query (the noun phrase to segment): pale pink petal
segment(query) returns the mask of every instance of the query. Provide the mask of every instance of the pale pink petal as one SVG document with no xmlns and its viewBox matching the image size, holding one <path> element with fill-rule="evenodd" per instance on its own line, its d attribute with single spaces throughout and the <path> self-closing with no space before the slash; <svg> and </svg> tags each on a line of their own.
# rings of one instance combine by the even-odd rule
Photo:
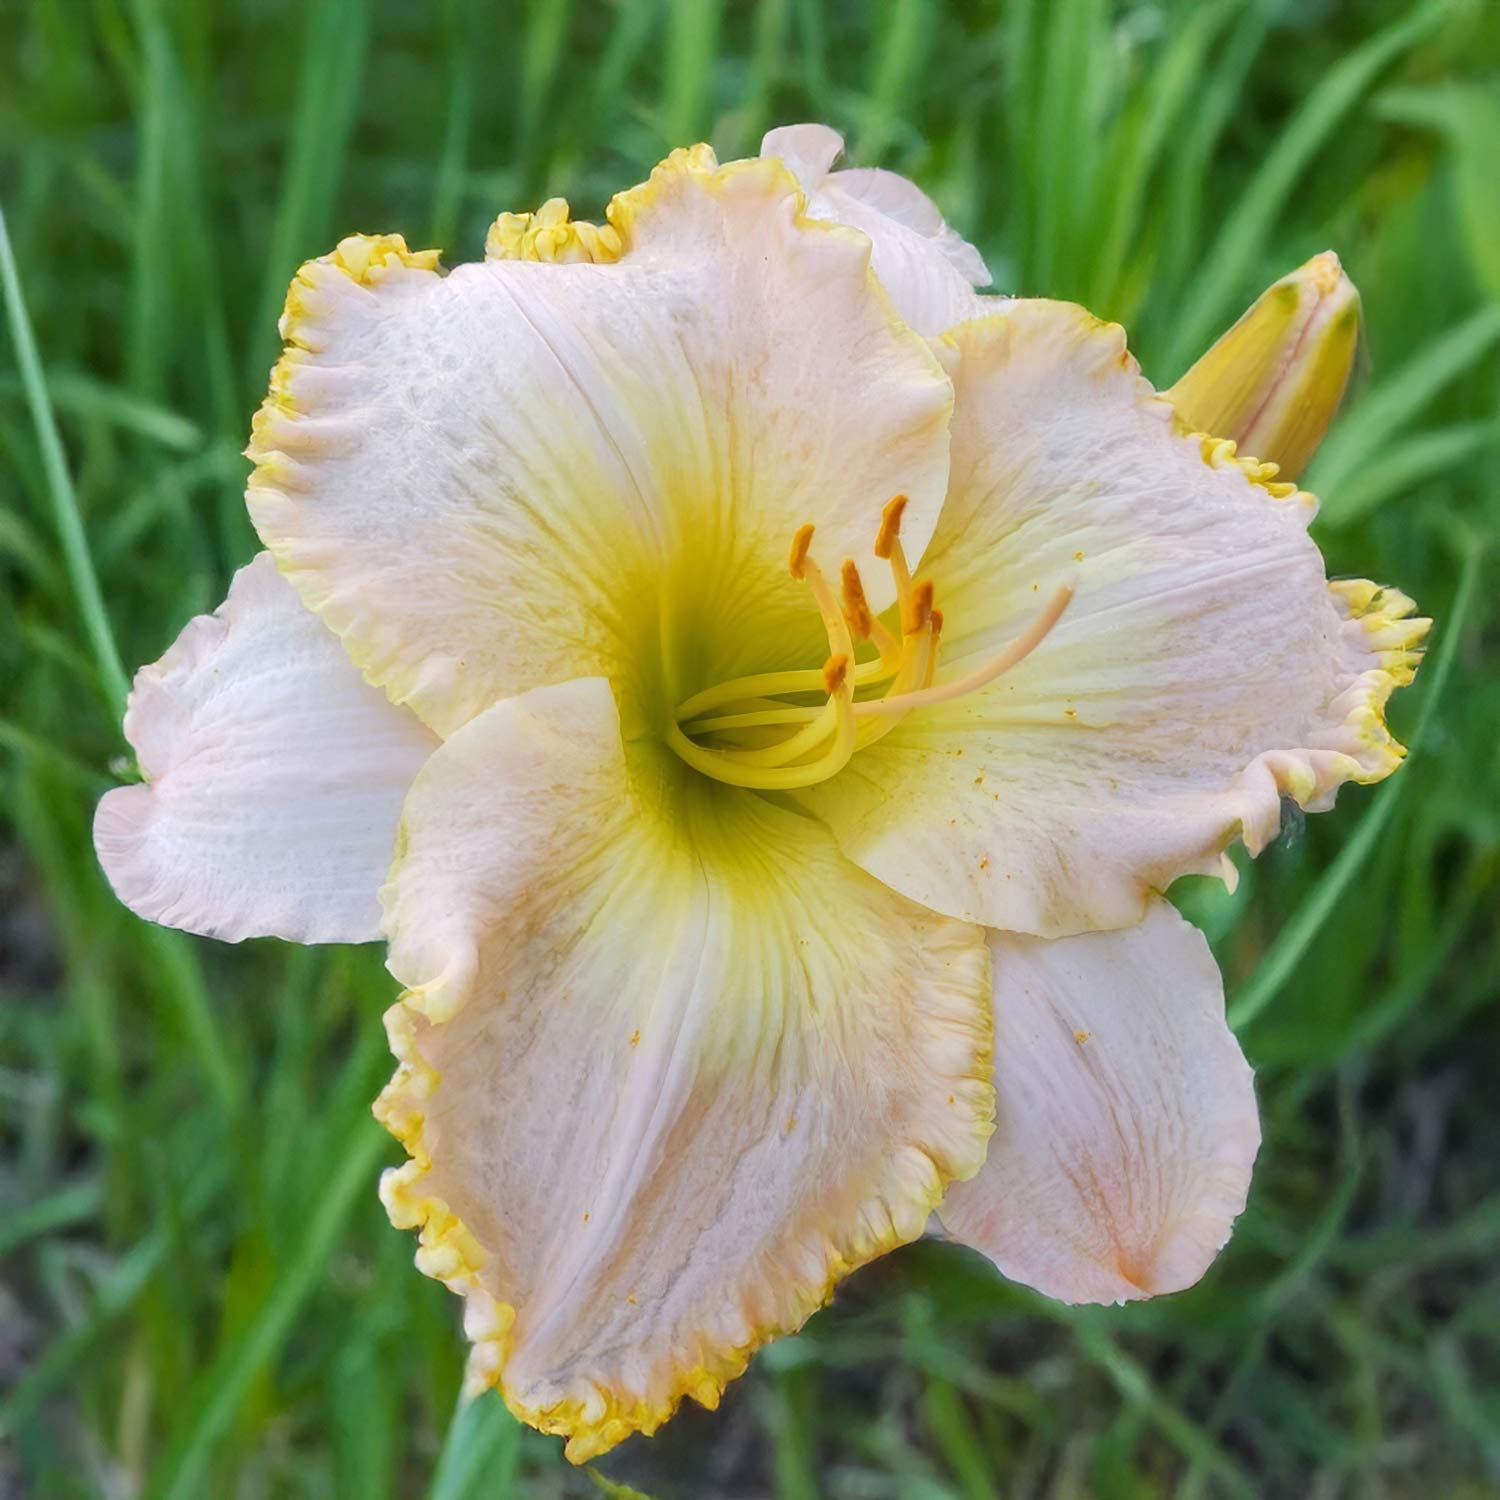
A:
<svg viewBox="0 0 1500 1500">
<path fill-rule="evenodd" d="M 799 178 L 814 216 L 853 227 L 868 235 L 872 246 L 872 266 L 904 319 L 919 332 L 934 337 L 959 322 L 981 314 L 994 305 L 974 293 L 974 287 L 989 285 L 991 277 L 978 251 L 945 222 L 939 209 L 919 187 L 899 174 L 879 169 L 830 170 L 843 149 L 843 137 L 826 125 L 804 124 L 773 129 L 764 136 L 760 156 L 781 158 Z"/>
<path fill-rule="evenodd" d="M 387 1021 L 402 1066 L 377 1110 L 413 1155 L 383 1188 L 395 1223 L 423 1229 L 418 1265 L 466 1296 L 475 1379 L 499 1384 L 511 1409 L 533 1425 L 569 1436 L 568 1456 L 580 1461 L 665 1421 L 685 1394 L 711 1406 L 761 1343 L 800 1325 L 852 1268 L 919 1233 L 948 1180 L 978 1170 L 990 1127 L 989 958 L 980 929 L 934 916 L 855 869 L 813 820 L 690 774 L 658 747 L 623 743 L 608 684 L 593 678 L 533 691 L 484 712 L 442 746 L 418 777 L 403 815 L 403 847 L 386 894 L 391 969 L 409 991 Z"/>
<path fill-rule="evenodd" d="M 307 943 L 368 941 L 380 936 L 378 892 L 389 864 L 401 801 L 418 769 L 438 742 L 413 715 L 364 682 L 328 629 L 303 606 L 265 553 L 237 573 L 221 609 L 191 621 L 159 662 L 138 672 L 124 723 L 146 781 L 107 792 L 95 815 L 94 836 L 99 858 L 118 897 L 140 916 L 171 926 L 232 941 L 269 935 Z"/>
<path fill-rule="evenodd" d="M 998 1124 L 981 1174 L 950 1189 L 939 1216 L 957 1238 L 988 1255 L 1005 1275 L 1064 1302 L 1121 1302 L 1180 1290 L 1198 1281 L 1229 1237 L 1233 1221 L 1243 1209 L 1260 1135 L 1251 1071 L 1225 1021 L 1222 982 L 1203 936 L 1160 899 L 1135 928 L 1050 940 L 992 933 Z"/>
</svg>

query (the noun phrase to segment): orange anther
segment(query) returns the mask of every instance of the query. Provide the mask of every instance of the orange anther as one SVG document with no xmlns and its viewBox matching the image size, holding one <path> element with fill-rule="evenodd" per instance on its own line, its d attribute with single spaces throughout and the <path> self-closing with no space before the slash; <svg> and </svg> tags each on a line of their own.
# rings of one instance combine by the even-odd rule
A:
<svg viewBox="0 0 1500 1500">
<path fill-rule="evenodd" d="M 908 502 L 908 497 L 904 494 L 897 494 L 883 507 L 881 523 L 874 546 L 875 555 L 881 559 L 889 559 L 894 544 L 898 540 L 903 514 Z"/>
<path fill-rule="evenodd" d="M 857 567 L 853 559 L 845 558 L 841 567 L 842 596 L 844 613 L 852 631 L 859 639 L 869 639 L 873 631 L 873 617 L 868 604 Z"/>
<path fill-rule="evenodd" d="M 930 579 L 922 579 L 916 583 L 902 607 L 902 632 L 908 636 L 917 634 L 933 616 L 934 585 Z"/>
<path fill-rule="evenodd" d="M 792 578 L 803 579 L 807 557 L 815 528 L 811 522 L 800 527 L 795 534 L 791 546 L 788 565 Z"/>
<path fill-rule="evenodd" d="M 828 658 L 822 669 L 824 687 L 829 697 L 835 696 L 841 689 L 846 679 L 849 666 L 849 659 L 846 655 L 838 654 Z"/>
</svg>

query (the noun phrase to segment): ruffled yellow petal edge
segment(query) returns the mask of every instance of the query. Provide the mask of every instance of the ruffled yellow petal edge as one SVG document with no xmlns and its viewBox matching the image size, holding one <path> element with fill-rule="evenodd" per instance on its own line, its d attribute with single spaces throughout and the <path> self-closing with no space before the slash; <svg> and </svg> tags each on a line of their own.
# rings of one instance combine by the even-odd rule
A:
<svg viewBox="0 0 1500 1500">
<path fill-rule="evenodd" d="M 550 199 L 532 213 L 500 213 L 486 235 L 486 260 L 527 260 L 544 262 L 610 264 L 628 253 L 639 218 L 657 207 L 670 190 L 688 176 L 722 191 L 741 178 L 789 186 L 794 205 L 793 224 L 799 230 L 829 234 L 863 248 L 868 258 L 869 238 L 860 230 L 808 214 L 808 199 L 798 179 L 780 158 L 751 157 L 720 164 L 711 146 L 703 143 L 672 150 L 653 170 L 646 181 L 614 195 L 606 209 L 604 226 L 571 219 L 569 201 L 560 197 Z M 924 347 L 937 358 L 938 351 L 905 324 L 883 284 L 871 268 L 868 281 L 893 330 Z"/>
<path fill-rule="evenodd" d="M 1346 781 L 1372 785 L 1390 775 L 1403 761 L 1407 751 L 1389 732 L 1384 711 L 1393 691 L 1413 682 L 1433 620 L 1415 615 L 1416 602 L 1401 591 L 1366 580 L 1335 580 L 1327 584 L 1340 620 L 1341 690 L 1329 709 L 1336 722 L 1313 746 L 1314 757 L 1292 753 L 1268 759 L 1277 790 L 1308 810 L 1326 810 L 1338 786 Z M 1317 510 L 1317 498 L 1294 484 L 1278 480 L 1279 465 L 1240 454 L 1234 441 L 1188 429 L 1173 408 L 1174 426 L 1199 444 L 1205 463 L 1214 468 L 1234 466 L 1272 499 L 1305 507 L 1310 522 Z M 1254 855 L 1276 836 L 1280 820 L 1246 823 L 1242 837 Z"/>
<path fill-rule="evenodd" d="M 323 347 L 319 327 L 342 283 L 374 291 L 406 273 L 440 275 L 439 249 L 410 250 L 401 234 L 355 235 L 342 239 L 331 253 L 304 263 L 292 279 L 278 325 L 285 347 L 271 374 L 267 395 L 252 419 L 252 438 L 244 453 L 255 465 L 249 489 L 299 489 L 294 455 L 300 447 L 316 448 L 317 433 L 297 427 L 313 414 L 310 403 L 295 396 L 296 374 L 306 355 Z M 675 149 L 643 183 L 616 194 L 607 207 L 605 226 L 570 219 L 568 200 L 553 197 L 532 213 L 501 213 L 486 235 L 485 259 L 607 264 L 618 260 L 629 248 L 632 232 L 641 215 L 656 204 L 670 185 L 687 175 L 721 188 L 742 175 L 786 181 L 795 189 L 796 227 L 864 241 L 862 234 L 808 215 L 806 196 L 780 160 L 751 158 L 721 166 L 709 145 Z M 872 270 L 869 277 L 893 328 L 917 339 L 901 320 Z"/>
<path fill-rule="evenodd" d="M 358 235 L 343 238 L 331 253 L 303 264 L 290 283 L 278 326 L 285 348 L 271 371 L 268 394 L 252 418 L 251 441 L 243 452 L 256 465 L 247 483 L 248 492 L 297 490 L 306 487 L 300 482 L 296 454 L 315 452 L 320 439 L 304 402 L 299 403 L 294 390 L 300 365 L 323 345 L 317 326 L 328 310 L 329 294 L 348 284 L 371 292 L 403 273 L 433 276 L 439 275 L 440 250 L 411 251 L 400 234 Z"/>
<path fill-rule="evenodd" d="M 1347 781 L 1368 785 L 1386 779 L 1403 761 L 1407 749 L 1390 733 L 1385 710 L 1393 691 L 1413 682 L 1433 620 L 1415 615 L 1416 602 L 1401 591 L 1366 580 L 1334 580 L 1327 584 L 1339 621 L 1339 692 L 1329 706 L 1330 724 L 1302 751 L 1273 752 L 1259 757 L 1240 777 L 1247 792 L 1263 776 L 1271 777 L 1276 800 L 1257 798 L 1258 815 L 1247 815 L 1236 830 L 1251 854 L 1256 856 L 1280 833 L 1279 797 L 1288 795 L 1307 811 L 1323 811 L 1331 807 L 1338 787 Z M 1192 432 L 1209 467 L 1234 466 L 1274 501 L 1305 507 L 1309 523 L 1317 510 L 1317 498 L 1293 484 L 1277 481 L 1278 465 L 1239 454 L 1234 441 Z"/>
<path fill-rule="evenodd" d="M 1219 875 L 1233 891 L 1238 874 L 1224 852 L 1238 835 L 1252 856 L 1259 854 L 1281 831 L 1281 799 L 1288 796 L 1306 811 L 1320 812 L 1332 808 L 1338 788 L 1345 783 L 1374 784 L 1393 773 L 1407 752 L 1389 731 L 1384 712 L 1392 691 L 1413 681 L 1431 619 L 1411 616 L 1415 606 L 1408 596 L 1365 580 L 1333 580 L 1327 584 L 1338 618 L 1339 690 L 1329 705 L 1329 722 L 1304 748 L 1265 752 L 1244 769 L 1235 783 L 1241 813 L 1220 842 L 1211 862 L 1197 872 Z"/>
<path fill-rule="evenodd" d="M 532 213 L 501 213 L 487 233 L 484 257 L 488 260 L 526 260 L 556 263 L 611 263 L 621 258 L 634 214 L 654 200 L 653 182 L 660 188 L 663 172 L 668 176 L 684 171 L 710 175 L 722 171 L 710 146 L 700 144 L 675 150 L 653 171 L 651 182 L 616 195 L 606 210 L 606 225 L 571 220 L 569 202 L 560 196 L 548 200 Z"/>
<path fill-rule="evenodd" d="M 601 226 L 585 221 L 572 221 L 568 201 L 560 197 L 548 200 L 536 211 L 528 213 L 505 212 L 499 215 L 487 233 L 485 248 L 485 260 L 525 260 L 555 263 L 611 263 L 619 258 L 624 246 L 619 233 L 611 223 Z"/>
<path fill-rule="evenodd" d="M 1401 591 L 1364 580 L 1332 580 L 1328 586 L 1342 617 L 1342 632 L 1351 664 L 1352 678 L 1337 703 L 1346 714 L 1338 730 L 1344 749 L 1354 763 L 1348 778 L 1366 785 L 1378 782 L 1393 772 L 1405 757 L 1406 749 L 1390 734 L 1384 709 L 1394 689 L 1411 684 L 1424 654 L 1424 643 L 1433 623 L 1430 618 L 1415 616 L 1416 602 Z"/>
<path fill-rule="evenodd" d="M 420 1025 L 448 1022 L 464 1004 L 440 978 L 433 985 L 406 991 L 383 1017 L 397 1070 L 372 1107 L 375 1117 L 408 1150 L 408 1161 L 381 1174 L 380 1195 L 393 1227 L 419 1231 L 416 1267 L 464 1299 L 463 1328 L 471 1343 L 464 1392 L 471 1397 L 495 1386 L 515 1417 L 540 1431 L 566 1436 L 565 1455 L 572 1463 L 586 1463 L 637 1432 L 649 1437 L 672 1416 L 686 1396 L 714 1411 L 726 1386 L 744 1372 L 756 1351 L 770 1340 L 793 1332 L 829 1301 L 838 1282 L 870 1261 L 919 1238 L 951 1183 L 970 1179 L 980 1171 L 994 1126 L 993 1017 L 988 1001 L 964 1012 L 951 1000 L 924 1018 L 947 1042 L 935 1050 L 934 1067 L 952 1062 L 954 1033 L 973 1039 L 962 1051 L 969 1064 L 950 1071 L 946 1104 L 963 1110 L 963 1123 L 947 1129 L 948 1160 L 939 1162 L 930 1150 L 911 1143 L 891 1153 L 880 1183 L 836 1241 L 828 1232 L 809 1234 L 787 1254 L 797 1278 L 763 1288 L 752 1339 L 676 1371 L 668 1395 L 660 1401 L 627 1400 L 595 1384 L 593 1395 L 536 1409 L 512 1398 L 501 1383 L 517 1312 L 480 1284 L 487 1252 L 446 1201 L 423 1186 L 433 1164 L 424 1140 L 425 1109 L 442 1079 L 417 1046 Z"/>
<path fill-rule="evenodd" d="M 1280 834 L 1280 798 L 1289 796 L 1306 811 L 1326 811 L 1332 806 L 1338 788 L 1346 782 L 1368 785 L 1384 780 L 1402 763 L 1407 750 L 1389 731 L 1385 710 L 1393 691 L 1413 682 L 1433 620 L 1415 615 L 1416 602 L 1401 591 L 1366 580 L 1333 579 L 1327 585 L 1338 622 L 1338 692 L 1328 706 L 1329 725 L 1312 735 L 1306 748 L 1263 753 L 1238 778 L 1246 810 L 1216 852 L 1217 872 L 1233 890 L 1237 875 L 1223 852 L 1237 835 L 1254 857 Z M 1310 523 L 1317 510 L 1317 498 L 1293 484 L 1277 481 L 1278 465 L 1239 454 L 1234 441 L 1192 432 L 1209 467 L 1234 466 L 1275 502 L 1302 506 Z"/>
</svg>

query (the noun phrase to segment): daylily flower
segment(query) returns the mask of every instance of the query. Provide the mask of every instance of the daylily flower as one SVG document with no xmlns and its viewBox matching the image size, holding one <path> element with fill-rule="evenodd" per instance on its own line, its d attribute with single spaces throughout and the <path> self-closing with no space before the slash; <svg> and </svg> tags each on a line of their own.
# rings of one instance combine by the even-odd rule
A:
<svg viewBox="0 0 1500 1500">
<path fill-rule="evenodd" d="M 237 575 L 225 605 L 138 677 L 125 727 L 148 780 L 105 796 L 95 837 L 115 890 L 141 914 L 201 933 L 387 943 L 403 994 L 386 1019 L 400 1065 L 377 1110 L 411 1155 L 382 1185 L 392 1219 L 421 1230 L 418 1265 L 464 1295 L 473 1375 L 581 1461 L 665 1420 L 686 1394 L 711 1407 L 761 1342 L 799 1326 L 851 1269 L 921 1233 L 931 1211 L 1013 1277 L 1067 1301 L 1116 1301 L 1184 1288 L 1203 1274 L 1242 1206 L 1260 1134 L 1249 1070 L 1229 1029 L 1208 945 L 1159 895 L 1187 871 L 1231 874 L 1230 842 L 1258 850 L 1277 832 L 1282 798 L 1326 808 L 1341 781 L 1377 782 L 1401 759 L 1381 714 L 1390 691 L 1411 678 L 1425 626 L 1402 594 L 1327 579 L 1307 529 L 1313 502 L 1217 437 L 1191 434 L 1141 377 L 1119 331 L 1069 304 L 976 298 L 977 260 L 908 185 L 826 172 L 833 156 L 788 149 L 827 217 L 777 156 L 719 166 L 706 146 L 676 152 L 593 225 L 573 224 L 563 203 L 497 221 L 485 261 L 448 271 L 395 236 L 353 237 L 297 274 L 282 325 L 288 345 L 254 426 L 249 511 L 268 550 Z M 930 306 L 929 275 L 961 304 L 961 320 L 930 341 L 903 318 Z"/>
</svg>

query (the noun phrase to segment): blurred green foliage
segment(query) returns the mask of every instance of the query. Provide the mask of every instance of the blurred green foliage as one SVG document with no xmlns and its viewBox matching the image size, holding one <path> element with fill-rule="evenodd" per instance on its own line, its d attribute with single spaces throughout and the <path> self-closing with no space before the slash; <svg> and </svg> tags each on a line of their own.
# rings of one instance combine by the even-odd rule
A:
<svg viewBox="0 0 1500 1500">
<path fill-rule="evenodd" d="M 842 1497 L 1476 1496 L 1500 1491 L 1500 1092 L 1496 1087 L 1500 694 L 1494 537 L 1500 499 L 1500 11 L 1488 0 L 886 0 L 557 0 L 529 5 L 463 0 L 0 0 L 0 197 L 14 250 L 6 314 L 30 311 L 40 359 L 0 339 L 0 1495 L 177 1500 L 595 1495 Z M 1001 290 L 1077 298 L 1126 324 L 1147 372 L 1166 385 L 1261 286 L 1323 247 L 1336 247 L 1366 298 L 1368 369 L 1312 474 L 1331 571 L 1397 581 L 1438 619 L 1429 666 L 1394 714 L 1417 748 L 1400 777 L 1283 836 L 1229 897 L 1203 884 L 1177 890 L 1216 942 L 1263 1102 L 1267 1138 L 1249 1212 L 1204 1285 L 1164 1302 L 1076 1314 L 1006 1285 L 967 1251 L 924 1242 L 863 1271 L 802 1335 L 768 1349 L 714 1417 L 692 1411 L 581 1475 L 489 1398 L 454 1415 L 462 1351 L 453 1298 L 417 1274 L 374 1197 L 377 1167 L 398 1154 L 367 1113 L 389 1063 L 378 1019 L 393 990 L 374 952 L 218 947 L 140 924 L 113 902 L 90 852 L 91 807 L 120 765 L 119 666 L 154 659 L 252 553 L 239 451 L 277 345 L 275 318 L 291 271 L 345 232 L 389 229 L 474 259 L 492 215 L 561 192 L 589 216 L 675 144 L 708 137 L 725 157 L 755 151 L 763 128 L 803 117 L 840 125 L 855 159 L 914 175 L 986 254 Z M 1275 619 L 1244 650 L 1277 651 Z"/>
</svg>

